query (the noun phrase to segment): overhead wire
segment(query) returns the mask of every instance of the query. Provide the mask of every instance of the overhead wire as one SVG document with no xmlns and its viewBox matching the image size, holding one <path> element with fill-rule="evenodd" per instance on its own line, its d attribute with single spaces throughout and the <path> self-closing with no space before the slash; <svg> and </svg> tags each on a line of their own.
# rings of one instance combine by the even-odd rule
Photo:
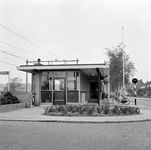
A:
<svg viewBox="0 0 151 150">
<path fill-rule="evenodd" d="M 61 57 L 54 54 L 42 48 L 36 44 L 35 44 L 32 42 L 21 36 L 8 28 L 1 24 L 0 23 L 0 27 L 1 25 L 2 27 L 16 35 L 26 41 L 40 49 L 45 51 L 56 57 L 58 57 L 62 59 L 64 58 L 61 58 Z"/>
<path fill-rule="evenodd" d="M 2 50 L 0 50 L 0 52 L 7 54 L 20 59 L 25 60 L 27 59 L 22 57 L 21 57 L 7 52 Z"/>
<path fill-rule="evenodd" d="M 29 53 L 36 56 L 45 58 L 49 59 L 47 57 L 41 56 L 37 54 L 35 54 L 26 50 L 22 49 L 7 43 L 2 41 L 0 41 L 2 43 L 9 46 L 17 49 L 23 51 L 27 53 Z"/>
<path fill-rule="evenodd" d="M 6 62 L 2 61 L 0 61 L 0 62 L 10 65 L 17 67 L 16 65 Z"/>
</svg>

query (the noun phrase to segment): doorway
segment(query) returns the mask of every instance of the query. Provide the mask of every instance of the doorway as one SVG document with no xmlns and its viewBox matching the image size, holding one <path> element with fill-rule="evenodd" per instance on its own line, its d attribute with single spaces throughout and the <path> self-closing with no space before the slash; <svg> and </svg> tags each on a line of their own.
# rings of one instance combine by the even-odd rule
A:
<svg viewBox="0 0 151 150">
<path fill-rule="evenodd" d="M 98 82 L 90 82 L 90 99 L 98 99 Z"/>
<path fill-rule="evenodd" d="M 65 105 L 66 103 L 66 78 L 60 77 L 55 77 L 53 80 L 53 105 Z"/>
</svg>

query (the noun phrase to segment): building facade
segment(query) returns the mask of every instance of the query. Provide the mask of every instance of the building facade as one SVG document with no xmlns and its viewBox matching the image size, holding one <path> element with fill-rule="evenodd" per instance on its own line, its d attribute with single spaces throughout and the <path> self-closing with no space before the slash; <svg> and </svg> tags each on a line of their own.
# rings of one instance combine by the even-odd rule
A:
<svg viewBox="0 0 151 150">
<path fill-rule="evenodd" d="M 105 64 L 65 64 L 55 64 L 49 64 L 50 62 L 49 61 L 47 65 L 43 63 L 46 63 L 39 60 L 37 61 L 39 62 L 33 65 L 29 65 L 29 61 L 26 65 L 22 65 L 16 68 L 19 70 L 27 73 L 31 73 L 32 77 L 32 92 L 35 93 L 35 105 L 39 106 L 43 103 L 49 103 L 53 105 L 79 104 L 82 103 L 88 102 L 89 103 L 96 103 L 100 104 L 104 98 L 104 94 L 109 95 L 109 65 Z"/>
</svg>

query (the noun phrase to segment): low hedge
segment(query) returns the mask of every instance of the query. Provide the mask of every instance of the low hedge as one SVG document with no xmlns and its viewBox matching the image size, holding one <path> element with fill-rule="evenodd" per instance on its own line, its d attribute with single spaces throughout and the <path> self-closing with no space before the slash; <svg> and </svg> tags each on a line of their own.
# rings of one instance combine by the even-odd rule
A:
<svg viewBox="0 0 151 150">
<path fill-rule="evenodd" d="M 137 107 L 124 106 L 110 105 L 103 105 L 101 106 L 89 104 L 85 104 L 83 105 L 55 105 L 49 106 L 44 108 L 45 112 L 44 113 L 45 115 L 56 116 L 98 116 L 111 115 L 109 116 L 118 115 L 125 115 L 140 114 L 140 109 Z"/>
</svg>

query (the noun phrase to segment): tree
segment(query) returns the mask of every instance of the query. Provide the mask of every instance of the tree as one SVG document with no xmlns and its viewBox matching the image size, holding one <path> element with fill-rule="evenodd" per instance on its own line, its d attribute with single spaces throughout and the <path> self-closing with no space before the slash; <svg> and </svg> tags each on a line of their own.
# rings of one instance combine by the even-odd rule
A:
<svg viewBox="0 0 151 150">
<path fill-rule="evenodd" d="M 22 86 L 21 80 L 22 81 L 20 78 L 16 77 L 12 79 L 11 77 L 9 85 L 10 89 L 9 88 L 10 92 L 15 92 L 20 90 Z M 4 87 L 4 91 L 7 91 L 7 86 L 5 89 Z"/>
<path fill-rule="evenodd" d="M 124 57 L 124 68 L 125 80 L 125 84 L 129 83 L 130 79 L 130 77 L 132 77 L 134 75 L 135 71 L 134 63 L 128 59 L 130 59 L 130 58 L 123 49 L 122 46 L 122 44 L 118 45 L 117 47 L 109 49 L 105 49 L 107 50 L 106 54 L 108 57 L 110 61 L 110 83 L 111 91 L 113 92 L 117 91 L 119 87 L 122 87 L 123 81 L 123 55 Z"/>
</svg>

